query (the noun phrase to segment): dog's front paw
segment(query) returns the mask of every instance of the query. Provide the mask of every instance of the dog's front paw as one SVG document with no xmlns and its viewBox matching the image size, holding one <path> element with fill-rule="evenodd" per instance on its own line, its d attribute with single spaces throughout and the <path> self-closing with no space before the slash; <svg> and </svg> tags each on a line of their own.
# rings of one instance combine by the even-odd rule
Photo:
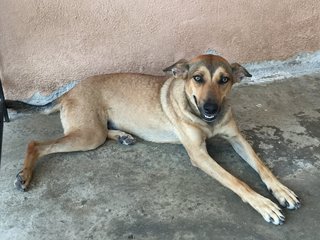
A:
<svg viewBox="0 0 320 240">
<path fill-rule="evenodd" d="M 251 203 L 252 207 L 260 213 L 267 222 L 277 225 L 282 225 L 285 221 L 285 216 L 284 216 L 282 211 L 278 205 L 274 203 L 270 200 L 264 197 L 259 195 L 258 198 L 255 199 L 253 203 Z"/>
<path fill-rule="evenodd" d="M 289 209 L 296 209 L 300 208 L 301 204 L 300 200 L 295 193 L 285 186 L 279 182 L 273 185 L 270 189 L 270 191 L 279 202 L 281 206 L 285 207 Z"/>
<path fill-rule="evenodd" d="M 16 178 L 14 182 L 14 186 L 19 190 L 25 192 L 30 182 L 32 175 L 30 170 L 24 169 L 25 170 L 21 170 L 16 176 Z"/>
<path fill-rule="evenodd" d="M 136 141 L 135 138 L 134 138 L 129 134 L 125 135 L 119 136 L 118 140 L 119 142 L 120 143 L 124 145 L 131 145 L 135 144 Z"/>
</svg>

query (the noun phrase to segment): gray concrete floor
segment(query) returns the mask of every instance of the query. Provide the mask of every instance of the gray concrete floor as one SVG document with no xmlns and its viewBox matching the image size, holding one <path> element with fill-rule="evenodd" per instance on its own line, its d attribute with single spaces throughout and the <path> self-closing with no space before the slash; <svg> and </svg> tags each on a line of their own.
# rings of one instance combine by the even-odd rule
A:
<svg viewBox="0 0 320 240">
<path fill-rule="evenodd" d="M 320 179 L 320 76 L 314 75 L 264 85 L 238 86 L 233 91 L 234 110 L 240 127 L 257 152 L 280 180 L 298 194 L 302 200 L 302 208 L 296 211 L 284 210 L 286 217 L 286 223 L 280 227 L 269 224 L 247 204 L 243 203 L 236 195 L 199 170 L 192 166 L 184 149 L 181 145 L 159 144 L 151 143 L 140 140 L 133 146 L 123 146 L 111 141 L 94 151 L 51 155 L 43 158 L 37 164 L 33 181 L 28 192 L 22 193 L 13 188 L 13 183 L 16 173 L 20 170 L 27 142 L 32 139 L 41 140 L 60 136 L 62 132 L 58 115 L 47 116 L 39 115 L 18 115 L 9 123 L 5 124 L 2 162 L 0 178 L 0 239 L 20 240 L 39 239 L 179 239 L 319 239 L 320 207 L 319 195 Z M 249 184 L 254 190 L 276 201 L 266 190 L 256 173 L 243 161 L 237 155 L 228 144 L 220 139 L 213 139 L 208 142 L 209 153 L 226 169 Z"/>
</svg>

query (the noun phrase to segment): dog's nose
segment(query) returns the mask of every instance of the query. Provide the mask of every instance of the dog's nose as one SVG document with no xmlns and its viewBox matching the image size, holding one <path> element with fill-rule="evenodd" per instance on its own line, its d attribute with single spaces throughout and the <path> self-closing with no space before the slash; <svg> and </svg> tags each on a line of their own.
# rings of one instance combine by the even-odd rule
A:
<svg viewBox="0 0 320 240">
<path fill-rule="evenodd" d="M 219 106 L 215 103 L 210 102 L 206 102 L 203 107 L 205 113 L 208 114 L 213 114 L 217 112 L 219 108 Z"/>
</svg>

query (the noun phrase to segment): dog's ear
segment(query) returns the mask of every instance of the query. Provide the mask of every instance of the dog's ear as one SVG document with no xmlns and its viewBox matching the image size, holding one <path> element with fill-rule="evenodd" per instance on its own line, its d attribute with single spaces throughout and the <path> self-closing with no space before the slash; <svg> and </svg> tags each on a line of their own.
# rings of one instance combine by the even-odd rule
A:
<svg viewBox="0 0 320 240">
<path fill-rule="evenodd" d="M 185 79 L 187 76 L 189 68 L 188 61 L 184 59 L 182 59 L 172 65 L 162 70 L 166 73 L 169 73 L 173 75 L 176 78 L 181 78 Z"/>
<path fill-rule="evenodd" d="M 231 66 L 232 72 L 236 81 L 236 82 L 240 82 L 244 77 L 252 77 L 252 76 L 244 67 L 237 63 L 232 63 Z"/>
</svg>

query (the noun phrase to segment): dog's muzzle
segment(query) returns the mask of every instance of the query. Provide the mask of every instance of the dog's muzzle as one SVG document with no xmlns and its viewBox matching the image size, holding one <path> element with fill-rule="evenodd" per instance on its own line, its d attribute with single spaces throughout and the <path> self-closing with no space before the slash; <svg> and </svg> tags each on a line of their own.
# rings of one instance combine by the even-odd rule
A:
<svg viewBox="0 0 320 240">
<path fill-rule="evenodd" d="M 206 122 L 210 122 L 214 121 L 217 117 L 220 111 L 220 106 L 219 108 L 218 104 L 211 102 L 206 102 L 200 109 L 199 108 L 200 112 L 202 119 L 206 121 Z"/>
<path fill-rule="evenodd" d="M 206 103 L 199 107 L 198 104 L 197 100 L 195 96 L 193 96 L 195 103 L 200 113 L 200 117 L 205 121 L 207 122 L 211 122 L 215 120 L 218 115 L 218 114 L 220 111 L 220 107 L 215 103 L 211 101 L 206 102 Z"/>
</svg>

